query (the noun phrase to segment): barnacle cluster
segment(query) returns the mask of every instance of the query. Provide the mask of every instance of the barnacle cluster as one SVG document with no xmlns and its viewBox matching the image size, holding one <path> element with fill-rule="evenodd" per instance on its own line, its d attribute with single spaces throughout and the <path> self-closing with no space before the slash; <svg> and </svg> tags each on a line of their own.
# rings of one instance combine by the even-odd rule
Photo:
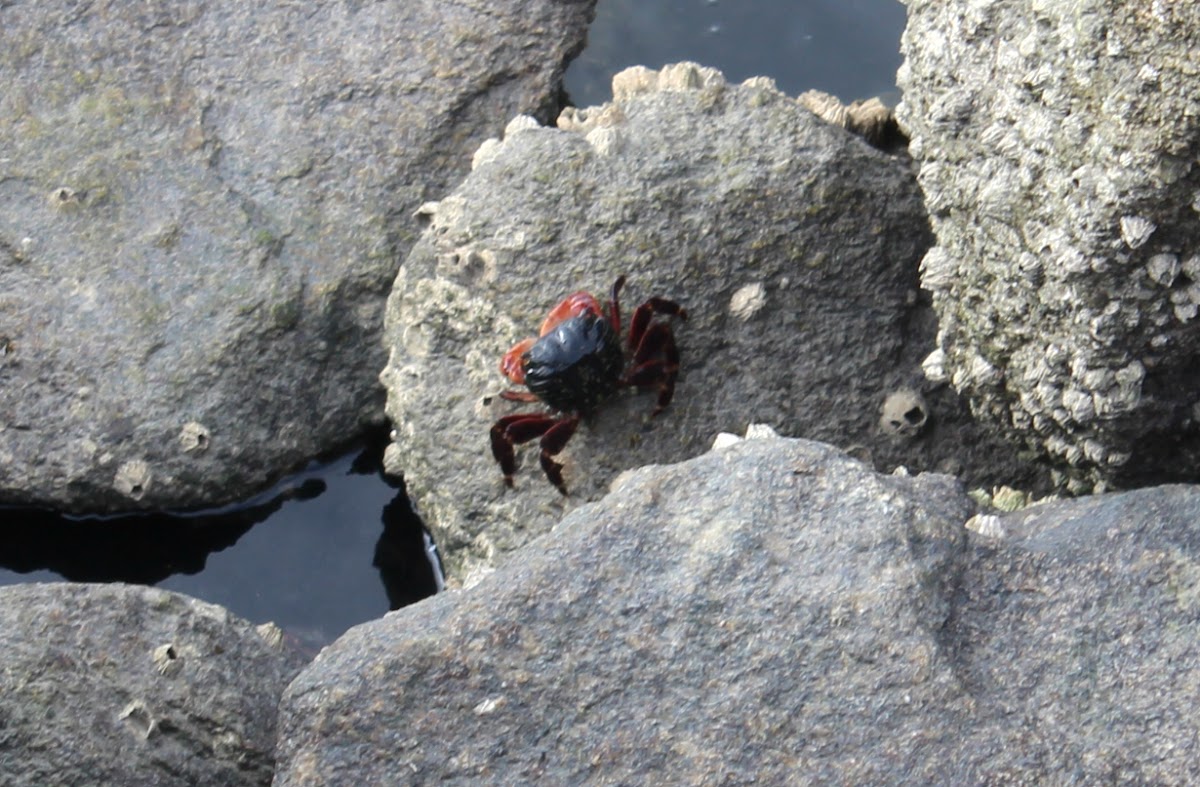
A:
<svg viewBox="0 0 1200 787">
<path fill-rule="evenodd" d="M 1200 134 L 1194 99 L 1194 51 L 1200 39 L 1200 18 L 1188 13 L 1166 26 L 1153 15 L 1121 15 L 1117 0 L 1087 0 L 1069 7 L 1030 1 L 1024 14 L 983 5 L 925 4 L 911 8 L 900 81 L 906 96 L 897 113 L 913 137 L 910 151 L 920 164 L 920 179 L 938 242 L 924 257 L 921 274 L 939 317 L 938 349 L 923 364 L 927 376 L 965 392 L 976 413 L 1056 459 L 1069 486 L 1081 490 L 1118 482 L 1132 470 L 1176 473 L 1190 465 L 1179 457 L 1200 453 L 1200 432 L 1188 396 L 1200 396 L 1189 383 L 1200 343 L 1200 191 L 1197 173 L 1178 151 L 1196 149 Z M 969 36 L 946 39 L 938 30 L 973 30 Z M 1171 446 L 1168 452 L 1152 456 L 1142 448 Z M 1171 439 L 1146 440 L 1155 432 Z"/>
</svg>

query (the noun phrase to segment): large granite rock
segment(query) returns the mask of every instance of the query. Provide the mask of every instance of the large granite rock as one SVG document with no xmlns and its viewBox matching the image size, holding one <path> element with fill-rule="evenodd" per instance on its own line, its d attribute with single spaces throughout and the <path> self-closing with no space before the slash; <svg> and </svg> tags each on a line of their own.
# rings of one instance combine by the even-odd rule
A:
<svg viewBox="0 0 1200 787">
<path fill-rule="evenodd" d="M 1200 675 L 1200 486 L 1168 486 L 1039 505 L 1005 516 L 974 518 L 967 526 L 975 531 L 973 560 L 963 574 L 943 639 L 959 678 L 975 704 L 975 720 L 954 755 L 963 775 L 953 783 L 1024 784 L 1195 784 L 1200 778 L 1200 721 L 1195 712 Z"/>
<path fill-rule="evenodd" d="M 9 787 L 91 787 L 98 785 L 173 787 L 267 785 L 272 777 L 277 702 L 283 690 L 305 660 L 280 644 L 278 628 L 258 627 L 230 615 L 225 609 L 173 593 L 135 585 L 24 584 L 0 589 L 0 782 Z"/>
<path fill-rule="evenodd" d="M 581 47 L 593 0 L 418 2 L 251 4 L 222 0 L 156 6 L 52 1 L 0 3 L 0 429 L 0 500 L 90 511 L 196 506 L 244 496 L 300 462 L 349 440 L 368 423 L 382 421 L 382 397 L 375 375 L 385 359 L 379 344 L 385 295 L 417 232 L 412 210 L 462 175 L 477 144 L 516 112 L 553 115 L 565 61 Z"/>
<path fill-rule="evenodd" d="M 1042 505 L 1009 515 L 976 515 L 962 490 L 947 476 L 884 477 L 821 444 L 795 440 L 748 440 L 682 464 L 633 470 L 600 502 L 572 511 L 557 528 L 468 591 L 452 591 L 352 630 L 309 665 L 283 696 L 276 785 L 609 783 L 638 784 L 1189 784 L 1200 778 L 1194 698 L 1200 687 L 1200 489 L 1178 486 Z"/>
<path fill-rule="evenodd" d="M 909 19 L 903 45 L 906 61 L 898 77 L 905 98 L 897 113 L 909 131 L 938 245 L 925 256 L 922 284 L 932 291 L 941 326 L 939 348 L 927 363 L 933 378 L 951 381 L 995 427 L 1057 459 L 1076 489 L 1200 475 L 1200 364 L 1200 91 L 1200 4 L 1189 2 L 1122 3 L 1118 0 L 1053 3 L 1036 0 L 960 3 L 907 0 Z"/>
<path fill-rule="evenodd" d="M 969 501 L 947 476 L 882 477 L 828 446 L 800 440 L 749 440 L 683 464 L 630 471 L 603 501 L 576 509 L 549 535 L 469 590 L 446 593 L 352 630 L 324 652 L 291 684 L 282 703 L 276 786 L 410 783 L 473 784 L 787 784 L 801 774 L 825 783 L 887 783 L 891 774 L 941 774 L 935 752 L 954 745 L 969 706 L 941 651 L 938 637 L 950 611 L 948 590 L 961 568 Z"/>
<path fill-rule="evenodd" d="M 431 224 L 399 272 L 386 315 L 388 413 L 397 427 L 385 466 L 400 475 L 441 550 L 452 578 L 467 579 L 549 527 L 574 505 L 602 495 L 615 475 L 625 468 L 695 456 L 720 429 L 741 432 L 750 421 L 769 423 L 783 433 L 817 438 L 855 449 L 883 467 L 942 468 L 974 473 L 1003 466 L 1010 479 L 1022 473 L 1014 458 L 977 437 L 952 399 L 909 390 L 880 428 L 882 407 L 920 378 L 919 363 L 933 343 L 917 326 L 917 262 L 929 242 L 924 212 L 908 161 L 883 154 L 843 130 L 827 125 L 762 79 L 728 85 L 717 71 L 684 63 L 655 72 L 636 67 L 614 77 L 612 104 L 564 113 L 553 130 L 519 117 L 477 152 L 473 173 L 451 195 L 423 209 Z M 550 307 L 571 292 L 585 288 L 605 299 L 614 279 L 628 274 L 623 313 L 653 294 L 676 299 L 691 316 L 675 327 L 683 363 L 673 404 L 652 421 L 653 395 L 618 397 L 582 426 L 564 453 L 570 498 L 564 500 L 540 472 L 535 445 L 520 450 L 516 490 L 507 490 L 489 448 L 488 429 L 496 418 L 521 409 L 497 395 L 508 387 L 497 361 L 512 343 L 535 332 Z"/>
</svg>

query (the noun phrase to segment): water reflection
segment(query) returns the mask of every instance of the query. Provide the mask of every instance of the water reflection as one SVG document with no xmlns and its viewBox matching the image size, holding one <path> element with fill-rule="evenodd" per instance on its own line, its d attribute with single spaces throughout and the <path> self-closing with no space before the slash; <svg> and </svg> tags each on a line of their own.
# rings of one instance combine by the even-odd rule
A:
<svg viewBox="0 0 1200 787">
<path fill-rule="evenodd" d="M 290 490 L 266 503 L 225 513 L 188 515 L 143 514 L 121 517 L 69 517 L 49 511 L 6 509 L 3 516 L 11 521 L 4 527 L 0 549 L 0 567 L 22 574 L 42 570 L 50 571 L 62 579 L 79 582 L 122 582 L 153 585 L 175 574 L 196 574 L 204 569 L 209 555 L 232 546 L 250 529 L 278 511 L 286 501 L 316 498 L 327 489 L 321 479 L 306 479 Z"/>
<path fill-rule="evenodd" d="M 403 484 L 383 477 L 381 470 L 385 436 L 379 434 L 366 445 L 325 464 L 314 465 L 245 504 L 202 512 L 98 518 L 65 517 L 48 511 L 5 509 L 0 515 L 6 522 L 0 533 L 0 584 L 33 581 L 125 582 L 160 586 L 219 604 L 254 622 L 274 621 L 304 645 L 318 647 L 331 641 L 347 628 L 433 594 L 439 586 L 424 527 L 410 506 Z"/>
</svg>

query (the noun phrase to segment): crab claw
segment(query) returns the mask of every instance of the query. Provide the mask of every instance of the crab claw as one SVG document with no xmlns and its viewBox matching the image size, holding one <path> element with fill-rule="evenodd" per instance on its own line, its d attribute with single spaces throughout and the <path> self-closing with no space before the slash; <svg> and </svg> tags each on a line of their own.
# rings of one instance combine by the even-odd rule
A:
<svg viewBox="0 0 1200 787">
<path fill-rule="evenodd" d="M 521 385 L 525 384 L 525 372 L 522 358 L 536 342 L 536 339 L 531 337 L 520 341 L 504 354 L 500 363 L 500 370 L 509 380 L 516 384 Z"/>
</svg>

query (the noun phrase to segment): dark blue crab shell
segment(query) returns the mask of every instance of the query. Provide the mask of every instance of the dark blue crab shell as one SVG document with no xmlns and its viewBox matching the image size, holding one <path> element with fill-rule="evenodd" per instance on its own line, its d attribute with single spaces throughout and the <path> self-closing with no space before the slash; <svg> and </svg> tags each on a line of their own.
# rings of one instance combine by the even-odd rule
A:
<svg viewBox="0 0 1200 787">
<path fill-rule="evenodd" d="M 624 360 L 619 337 L 606 318 L 589 312 L 565 320 L 541 337 L 522 357 L 526 387 L 550 407 L 561 412 L 590 413 L 617 389 L 622 373 Z"/>
</svg>

